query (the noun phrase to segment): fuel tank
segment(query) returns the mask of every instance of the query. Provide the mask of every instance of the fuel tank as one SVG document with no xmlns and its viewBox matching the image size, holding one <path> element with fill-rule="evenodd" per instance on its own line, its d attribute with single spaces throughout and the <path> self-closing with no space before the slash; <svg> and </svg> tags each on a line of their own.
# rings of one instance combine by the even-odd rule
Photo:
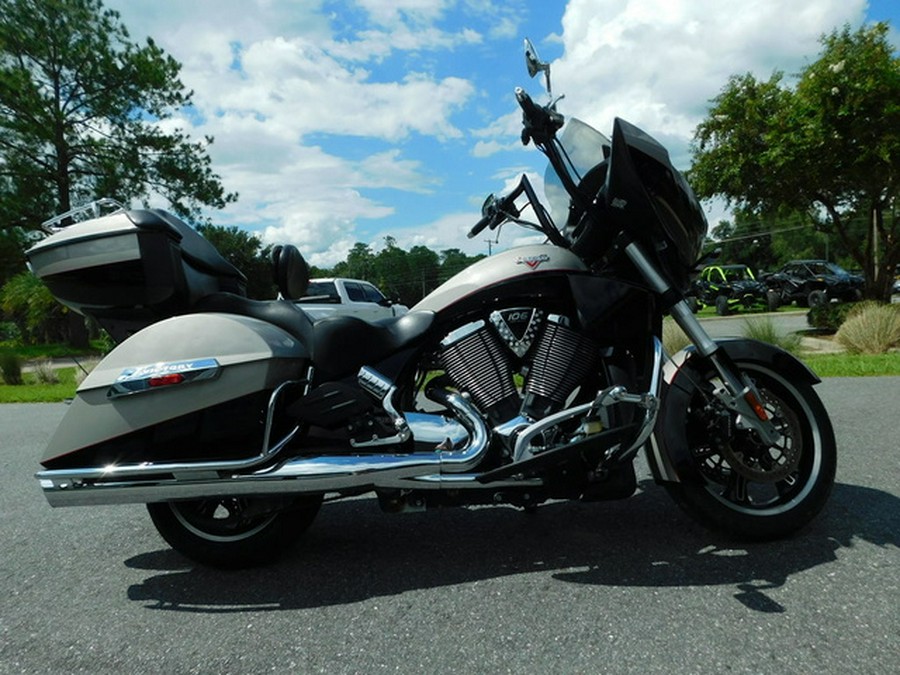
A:
<svg viewBox="0 0 900 675">
<path fill-rule="evenodd" d="M 498 284 L 538 274 L 566 272 L 583 272 L 588 269 L 579 257 L 565 249 L 550 245 L 531 245 L 511 249 L 480 260 L 456 275 L 433 291 L 412 308 L 411 311 L 424 310 L 439 312 L 470 295 Z"/>
</svg>

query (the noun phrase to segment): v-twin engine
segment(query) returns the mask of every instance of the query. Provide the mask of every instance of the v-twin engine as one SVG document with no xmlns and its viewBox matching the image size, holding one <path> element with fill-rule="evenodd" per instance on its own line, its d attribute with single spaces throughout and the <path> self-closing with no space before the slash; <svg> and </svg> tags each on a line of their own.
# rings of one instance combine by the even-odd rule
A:
<svg viewBox="0 0 900 675">
<path fill-rule="evenodd" d="M 595 367 L 599 351 L 596 344 L 573 329 L 568 318 L 557 314 L 547 314 L 536 308 L 513 308 L 493 312 L 488 319 L 472 322 L 453 332 L 443 340 L 438 361 L 458 389 L 469 394 L 477 406 L 496 424 L 521 416 L 527 419 L 538 420 L 559 410 L 578 386 L 582 384 Z M 522 377 L 521 392 L 517 389 L 515 376 L 517 372 Z"/>
</svg>

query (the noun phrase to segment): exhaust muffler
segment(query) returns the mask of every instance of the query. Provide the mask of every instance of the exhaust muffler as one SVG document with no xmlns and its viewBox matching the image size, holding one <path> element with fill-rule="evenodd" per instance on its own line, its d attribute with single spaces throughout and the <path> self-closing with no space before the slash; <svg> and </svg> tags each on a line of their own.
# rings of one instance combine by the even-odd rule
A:
<svg viewBox="0 0 900 675">
<path fill-rule="evenodd" d="M 380 488 L 410 488 L 415 484 L 439 488 L 445 480 L 458 485 L 460 476 L 478 465 L 489 447 L 490 433 L 479 413 L 468 401 L 457 393 L 434 389 L 428 396 L 454 411 L 467 436 L 461 448 L 400 454 L 328 455 L 292 457 L 268 467 L 248 472 L 229 471 L 210 463 L 199 465 L 189 463 L 161 465 L 146 464 L 79 469 L 45 470 L 36 474 L 44 494 L 51 506 L 64 506 L 142 503 L 227 496 L 306 494 Z M 409 422 L 414 434 L 420 428 L 422 435 L 434 434 L 435 429 L 446 429 L 438 415 L 410 415 Z M 457 443 L 445 444 L 455 448 Z"/>
</svg>

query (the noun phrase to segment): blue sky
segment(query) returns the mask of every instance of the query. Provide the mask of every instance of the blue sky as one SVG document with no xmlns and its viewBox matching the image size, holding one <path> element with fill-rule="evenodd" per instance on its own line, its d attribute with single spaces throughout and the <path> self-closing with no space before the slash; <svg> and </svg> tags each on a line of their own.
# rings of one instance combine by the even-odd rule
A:
<svg viewBox="0 0 900 675">
<path fill-rule="evenodd" d="M 313 264 L 328 266 L 342 259 L 357 240 L 378 249 L 390 235 L 405 249 L 421 243 L 437 250 L 457 247 L 471 254 L 488 251 L 484 236 L 468 241 L 464 234 L 479 217 L 479 206 L 488 192 L 503 192 L 525 171 L 539 187 L 544 169 L 543 155 L 519 142 L 520 117 L 512 91 L 523 85 L 536 99 L 544 100 L 540 81 L 527 78 L 522 55 L 522 39 L 529 36 L 552 67 L 554 93 L 566 95 L 559 108 L 607 133 L 616 115 L 637 124 L 667 145 L 677 166 L 689 166 L 689 142 L 709 103 L 731 74 L 749 72 L 765 78 L 776 68 L 790 74 L 817 57 L 819 36 L 837 27 L 886 19 L 893 25 L 892 41 L 900 46 L 900 4 L 895 0 L 636 0 L 358 0 L 342 2 L 322 0 L 107 0 L 136 40 L 149 35 L 183 65 L 182 80 L 194 93 L 195 110 L 165 124 L 181 126 L 196 139 L 208 133 L 217 139 L 209 152 L 227 190 L 240 192 L 239 202 L 211 215 L 215 223 L 255 231 L 268 243 L 295 242 Z M 507 228 L 493 250 L 523 243 L 524 231 Z M 712 203 L 707 210 L 712 223 L 728 214 Z"/>
</svg>

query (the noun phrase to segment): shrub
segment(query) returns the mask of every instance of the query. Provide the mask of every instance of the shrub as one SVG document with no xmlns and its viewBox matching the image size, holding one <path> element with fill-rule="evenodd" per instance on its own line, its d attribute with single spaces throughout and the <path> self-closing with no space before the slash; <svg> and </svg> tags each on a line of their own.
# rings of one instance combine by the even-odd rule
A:
<svg viewBox="0 0 900 675">
<path fill-rule="evenodd" d="M 60 379 L 51 359 L 42 359 L 34 363 L 34 375 L 36 380 L 41 383 L 48 384 L 55 384 L 59 383 Z"/>
<path fill-rule="evenodd" d="M 799 335 L 792 333 L 783 335 L 779 333 L 770 317 L 756 317 L 758 318 L 745 319 L 743 333 L 745 337 L 769 343 L 775 345 L 792 353 L 799 353 L 801 345 L 801 339 Z"/>
<path fill-rule="evenodd" d="M 8 353 L 2 353 L 0 356 L 0 375 L 5 383 L 11 385 L 19 385 L 23 384 L 22 371 L 22 361 L 20 357 L 14 354 Z"/>
<path fill-rule="evenodd" d="M 15 322 L 9 321 L 0 321 L 0 342 L 4 342 L 15 343 L 21 339 L 21 333 Z"/>
<path fill-rule="evenodd" d="M 690 339 L 676 323 L 668 318 L 663 322 L 662 333 L 663 349 L 670 355 L 674 354 L 691 343 Z"/>
<path fill-rule="evenodd" d="M 859 303 L 827 303 L 810 308 L 807 314 L 807 324 L 813 328 L 833 333 L 837 332 L 848 316 Z"/>
<path fill-rule="evenodd" d="M 900 305 L 885 305 L 872 302 L 861 303 L 851 312 L 836 334 L 836 339 L 850 354 L 883 354 L 893 347 L 900 346 Z"/>
</svg>

